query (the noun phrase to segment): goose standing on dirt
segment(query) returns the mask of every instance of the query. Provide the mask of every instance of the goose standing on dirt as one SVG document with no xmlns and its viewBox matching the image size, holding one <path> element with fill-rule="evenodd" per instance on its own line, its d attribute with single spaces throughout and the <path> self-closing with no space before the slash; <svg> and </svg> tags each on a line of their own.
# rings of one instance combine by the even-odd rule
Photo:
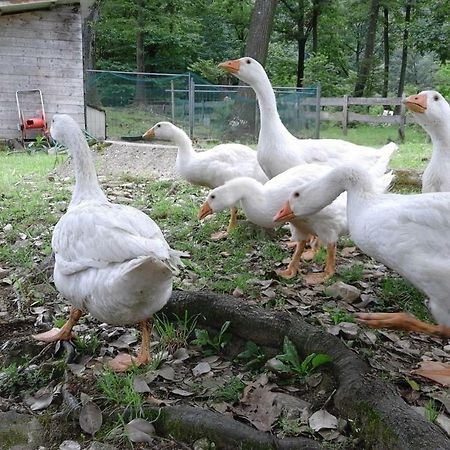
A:
<svg viewBox="0 0 450 450">
<path fill-rule="evenodd" d="M 324 164 L 333 167 L 350 163 L 357 163 L 371 169 L 374 175 L 381 175 L 385 173 L 392 154 L 397 148 L 396 143 L 390 143 L 379 149 L 354 144 L 343 140 L 331 139 L 298 139 L 289 132 L 283 124 L 278 113 L 275 95 L 269 79 L 262 65 L 251 57 L 244 57 L 239 59 L 227 61 L 219 64 L 219 67 L 234 75 L 251 86 L 255 92 L 258 100 L 261 124 L 257 149 L 258 161 L 268 177 L 272 178 L 290 168 L 300 164 L 311 163 Z"/>
<path fill-rule="evenodd" d="M 299 218 L 316 213 L 331 203 L 343 192 L 347 191 L 347 214 L 350 237 L 363 252 L 396 271 L 429 297 L 429 307 L 433 316 L 440 325 L 429 324 L 418 320 L 406 313 L 361 313 L 356 315 L 359 321 L 374 328 L 386 328 L 427 333 L 431 335 L 450 337 L 450 267 L 449 263 L 450 247 L 450 192 L 409 195 L 393 194 L 377 194 L 373 177 L 363 168 L 356 166 L 340 166 L 323 177 L 293 192 L 283 208 Z"/>
<path fill-rule="evenodd" d="M 404 101 L 405 105 L 413 114 L 416 120 L 428 133 L 433 143 L 433 149 L 431 159 L 423 174 L 422 181 L 422 193 L 435 192 L 450 192 L 450 106 L 443 96 L 438 91 L 423 91 L 418 94 L 409 96 Z"/>
<path fill-rule="evenodd" d="M 109 202 L 99 184 L 90 150 L 80 128 L 70 116 L 62 114 L 53 116 L 50 132 L 53 138 L 68 148 L 73 160 L 76 182 L 69 207 L 55 227 L 52 238 L 52 247 L 55 254 L 54 281 L 56 287 L 72 306 L 69 319 L 61 329 L 55 329 L 33 336 L 37 339 L 48 342 L 71 339 L 73 327 L 85 311 L 100 321 L 115 325 L 126 325 L 140 322 L 142 343 L 137 358 L 121 353 L 109 363 L 113 370 L 122 371 L 133 365 L 144 365 L 150 361 L 150 317 L 164 306 L 170 297 L 172 289 L 172 275 L 179 263 L 178 253 L 169 247 L 156 223 L 142 212 L 132 207 Z"/>
<path fill-rule="evenodd" d="M 218 145 L 204 152 L 197 152 L 193 149 L 191 140 L 183 130 L 168 122 L 158 122 L 143 135 L 144 139 L 155 138 L 174 142 L 178 148 L 176 163 L 176 170 L 178 174 L 192 184 L 214 188 L 223 184 L 227 181 L 240 176 L 248 176 L 264 184 L 268 179 L 258 163 L 256 152 L 249 147 L 239 144 L 230 143 Z M 236 217 L 237 211 L 235 205 L 230 205 L 231 216 L 227 231 L 213 234 L 214 239 L 224 238 L 236 225 L 237 221 Z"/>
<path fill-rule="evenodd" d="M 246 177 L 239 177 L 229 181 L 223 185 L 212 190 L 208 195 L 198 214 L 199 220 L 239 202 L 249 221 L 266 229 L 274 228 L 282 224 L 273 222 L 273 217 L 293 189 L 323 176 L 332 168 L 315 164 L 304 164 L 292 168 L 273 178 L 263 185 L 256 180 Z M 283 278 L 293 278 L 298 272 L 301 258 L 309 235 L 317 235 L 320 241 L 327 245 L 327 261 L 325 273 L 306 274 L 305 281 L 309 284 L 316 284 L 330 277 L 335 271 L 335 256 L 336 244 L 338 237 L 347 232 L 346 207 L 345 193 L 331 204 L 316 214 L 302 219 L 293 220 L 290 224 L 292 239 L 296 244 L 296 248 L 288 267 L 283 270 L 277 270 L 276 273 Z"/>
</svg>

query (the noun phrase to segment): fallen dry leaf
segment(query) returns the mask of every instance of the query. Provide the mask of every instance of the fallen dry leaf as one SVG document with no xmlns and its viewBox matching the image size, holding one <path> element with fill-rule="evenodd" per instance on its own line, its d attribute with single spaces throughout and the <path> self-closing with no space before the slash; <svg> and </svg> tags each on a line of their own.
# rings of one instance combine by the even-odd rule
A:
<svg viewBox="0 0 450 450">
<path fill-rule="evenodd" d="M 422 361 L 420 365 L 419 369 L 413 370 L 412 373 L 430 379 L 439 383 L 445 386 L 450 386 L 450 365 L 445 363 L 433 361 Z"/>
<path fill-rule="evenodd" d="M 89 434 L 94 435 L 100 428 L 102 424 L 103 420 L 102 413 L 99 407 L 95 403 L 91 402 L 87 402 L 87 403 L 83 405 L 80 412 L 79 421 L 80 426 L 83 431 Z"/>
<path fill-rule="evenodd" d="M 129 439 L 133 442 L 139 442 L 152 443 L 153 439 L 152 437 L 155 432 L 154 426 L 149 422 L 143 419 L 137 418 L 129 422 L 125 427 L 125 432 Z"/>
<path fill-rule="evenodd" d="M 321 410 L 323 409 L 317 411 L 310 417 L 308 422 L 310 427 L 315 431 L 318 431 L 324 429 L 336 429 L 338 425 L 338 422 L 336 417 L 325 410 Z"/>
</svg>

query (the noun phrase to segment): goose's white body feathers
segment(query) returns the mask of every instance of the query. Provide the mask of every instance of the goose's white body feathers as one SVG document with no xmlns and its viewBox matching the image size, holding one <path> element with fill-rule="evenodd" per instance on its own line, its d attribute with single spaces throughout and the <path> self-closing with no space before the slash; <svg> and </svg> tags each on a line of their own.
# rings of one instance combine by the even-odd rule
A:
<svg viewBox="0 0 450 450">
<path fill-rule="evenodd" d="M 173 141 L 178 147 L 178 150 L 175 167 L 178 174 L 192 184 L 205 186 L 211 188 L 219 186 L 229 180 L 239 176 L 247 176 L 255 179 L 263 183 L 267 181 L 267 177 L 259 165 L 256 152 L 249 147 L 244 145 L 231 143 L 218 145 L 206 151 L 201 152 L 197 152 L 193 149 L 191 140 L 183 130 L 168 122 L 159 122 L 146 133 L 144 137 L 151 131 L 151 136 L 161 139 Z"/>
<path fill-rule="evenodd" d="M 387 194 L 377 194 L 372 177 L 363 169 L 354 166 L 335 169 L 323 178 L 313 182 L 302 190 L 298 199 L 289 199 L 296 214 L 310 214 L 325 206 L 346 190 L 348 202 L 347 208 L 348 224 L 351 237 L 362 251 L 394 270 L 407 279 L 429 297 L 431 311 L 438 323 L 450 326 L 450 193 L 432 193 L 413 195 Z"/>
<path fill-rule="evenodd" d="M 289 132 L 280 119 L 277 108 L 275 95 L 269 79 L 263 67 L 255 59 L 244 57 L 237 60 L 221 63 L 220 66 L 251 86 L 255 91 L 258 101 L 260 111 L 261 123 L 257 149 L 259 163 L 268 177 L 272 178 L 290 168 L 302 164 L 321 164 L 333 167 L 355 162 L 369 168 L 375 176 L 385 174 L 392 153 L 398 148 L 393 142 L 379 149 L 358 145 L 343 140 L 333 139 L 298 139 Z"/>
<path fill-rule="evenodd" d="M 52 239 L 52 245 L 55 255 L 54 281 L 57 288 L 72 305 L 91 314 L 100 321 L 118 325 L 135 323 L 146 319 L 163 307 L 171 295 L 172 287 L 172 272 L 179 263 L 177 252 L 170 249 L 159 228 L 153 220 L 137 209 L 109 202 L 99 186 L 89 149 L 79 127 L 69 116 L 59 115 L 54 117 L 51 130 L 52 136 L 68 147 L 73 157 L 76 175 L 76 185 L 68 210 L 55 227 Z"/>
</svg>

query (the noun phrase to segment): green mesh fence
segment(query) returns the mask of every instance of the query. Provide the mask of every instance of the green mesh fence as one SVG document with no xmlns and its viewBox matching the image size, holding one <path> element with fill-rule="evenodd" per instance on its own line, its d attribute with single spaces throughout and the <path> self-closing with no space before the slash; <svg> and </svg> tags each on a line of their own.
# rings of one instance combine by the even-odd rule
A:
<svg viewBox="0 0 450 450">
<path fill-rule="evenodd" d="M 108 139 L 137 139 L 149 128 L 157 122 L 163 120 L 170 121 L 181 127 L 193 138 L 204 140 L 225 141 L 256 142 L 259 130 L 259 112 L 253 90 L 247 86 L 234 86 L 212 85 L 193 73 L 179 74 L 144 74 L 104 71 L 88 71 L 86 83 L 86 104 L 104 110 L 106 115 L 107 135 Z M 318 137 L 318 103 L 319 99 L 317 87 L 299 89 L 293 88 L 275 88 L 278 108 L 282 121 L 292 133 L 299 137 Z"/>
</svg>

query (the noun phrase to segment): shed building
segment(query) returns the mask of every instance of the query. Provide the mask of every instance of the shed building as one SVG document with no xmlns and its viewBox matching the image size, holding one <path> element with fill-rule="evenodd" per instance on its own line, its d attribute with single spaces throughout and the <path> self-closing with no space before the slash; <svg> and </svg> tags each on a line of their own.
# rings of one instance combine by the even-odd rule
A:
<svg viewBox="0 0 450 450">
<path fill-rule="evenodd" d="M 46 115 L 48 122 L 54 113 L 65 113 L 69 114 L 84 128 L 85 118 L 83 79 L 82 36 L 82 20 L 80 8 L 80 0 L 55 0 L 49 1 L 33 0 L 0 1 L 0 139 L 10 139 L 19 138 L 21 134 L 18 128 L 19 120 L 16 98 L 16 91 L 38 89 L 42 92 Z M 21 103 L 26 114 L 35 115 L 40 109 L 37 95 L 24 93 L 21 97 Z"/>
</svg>

